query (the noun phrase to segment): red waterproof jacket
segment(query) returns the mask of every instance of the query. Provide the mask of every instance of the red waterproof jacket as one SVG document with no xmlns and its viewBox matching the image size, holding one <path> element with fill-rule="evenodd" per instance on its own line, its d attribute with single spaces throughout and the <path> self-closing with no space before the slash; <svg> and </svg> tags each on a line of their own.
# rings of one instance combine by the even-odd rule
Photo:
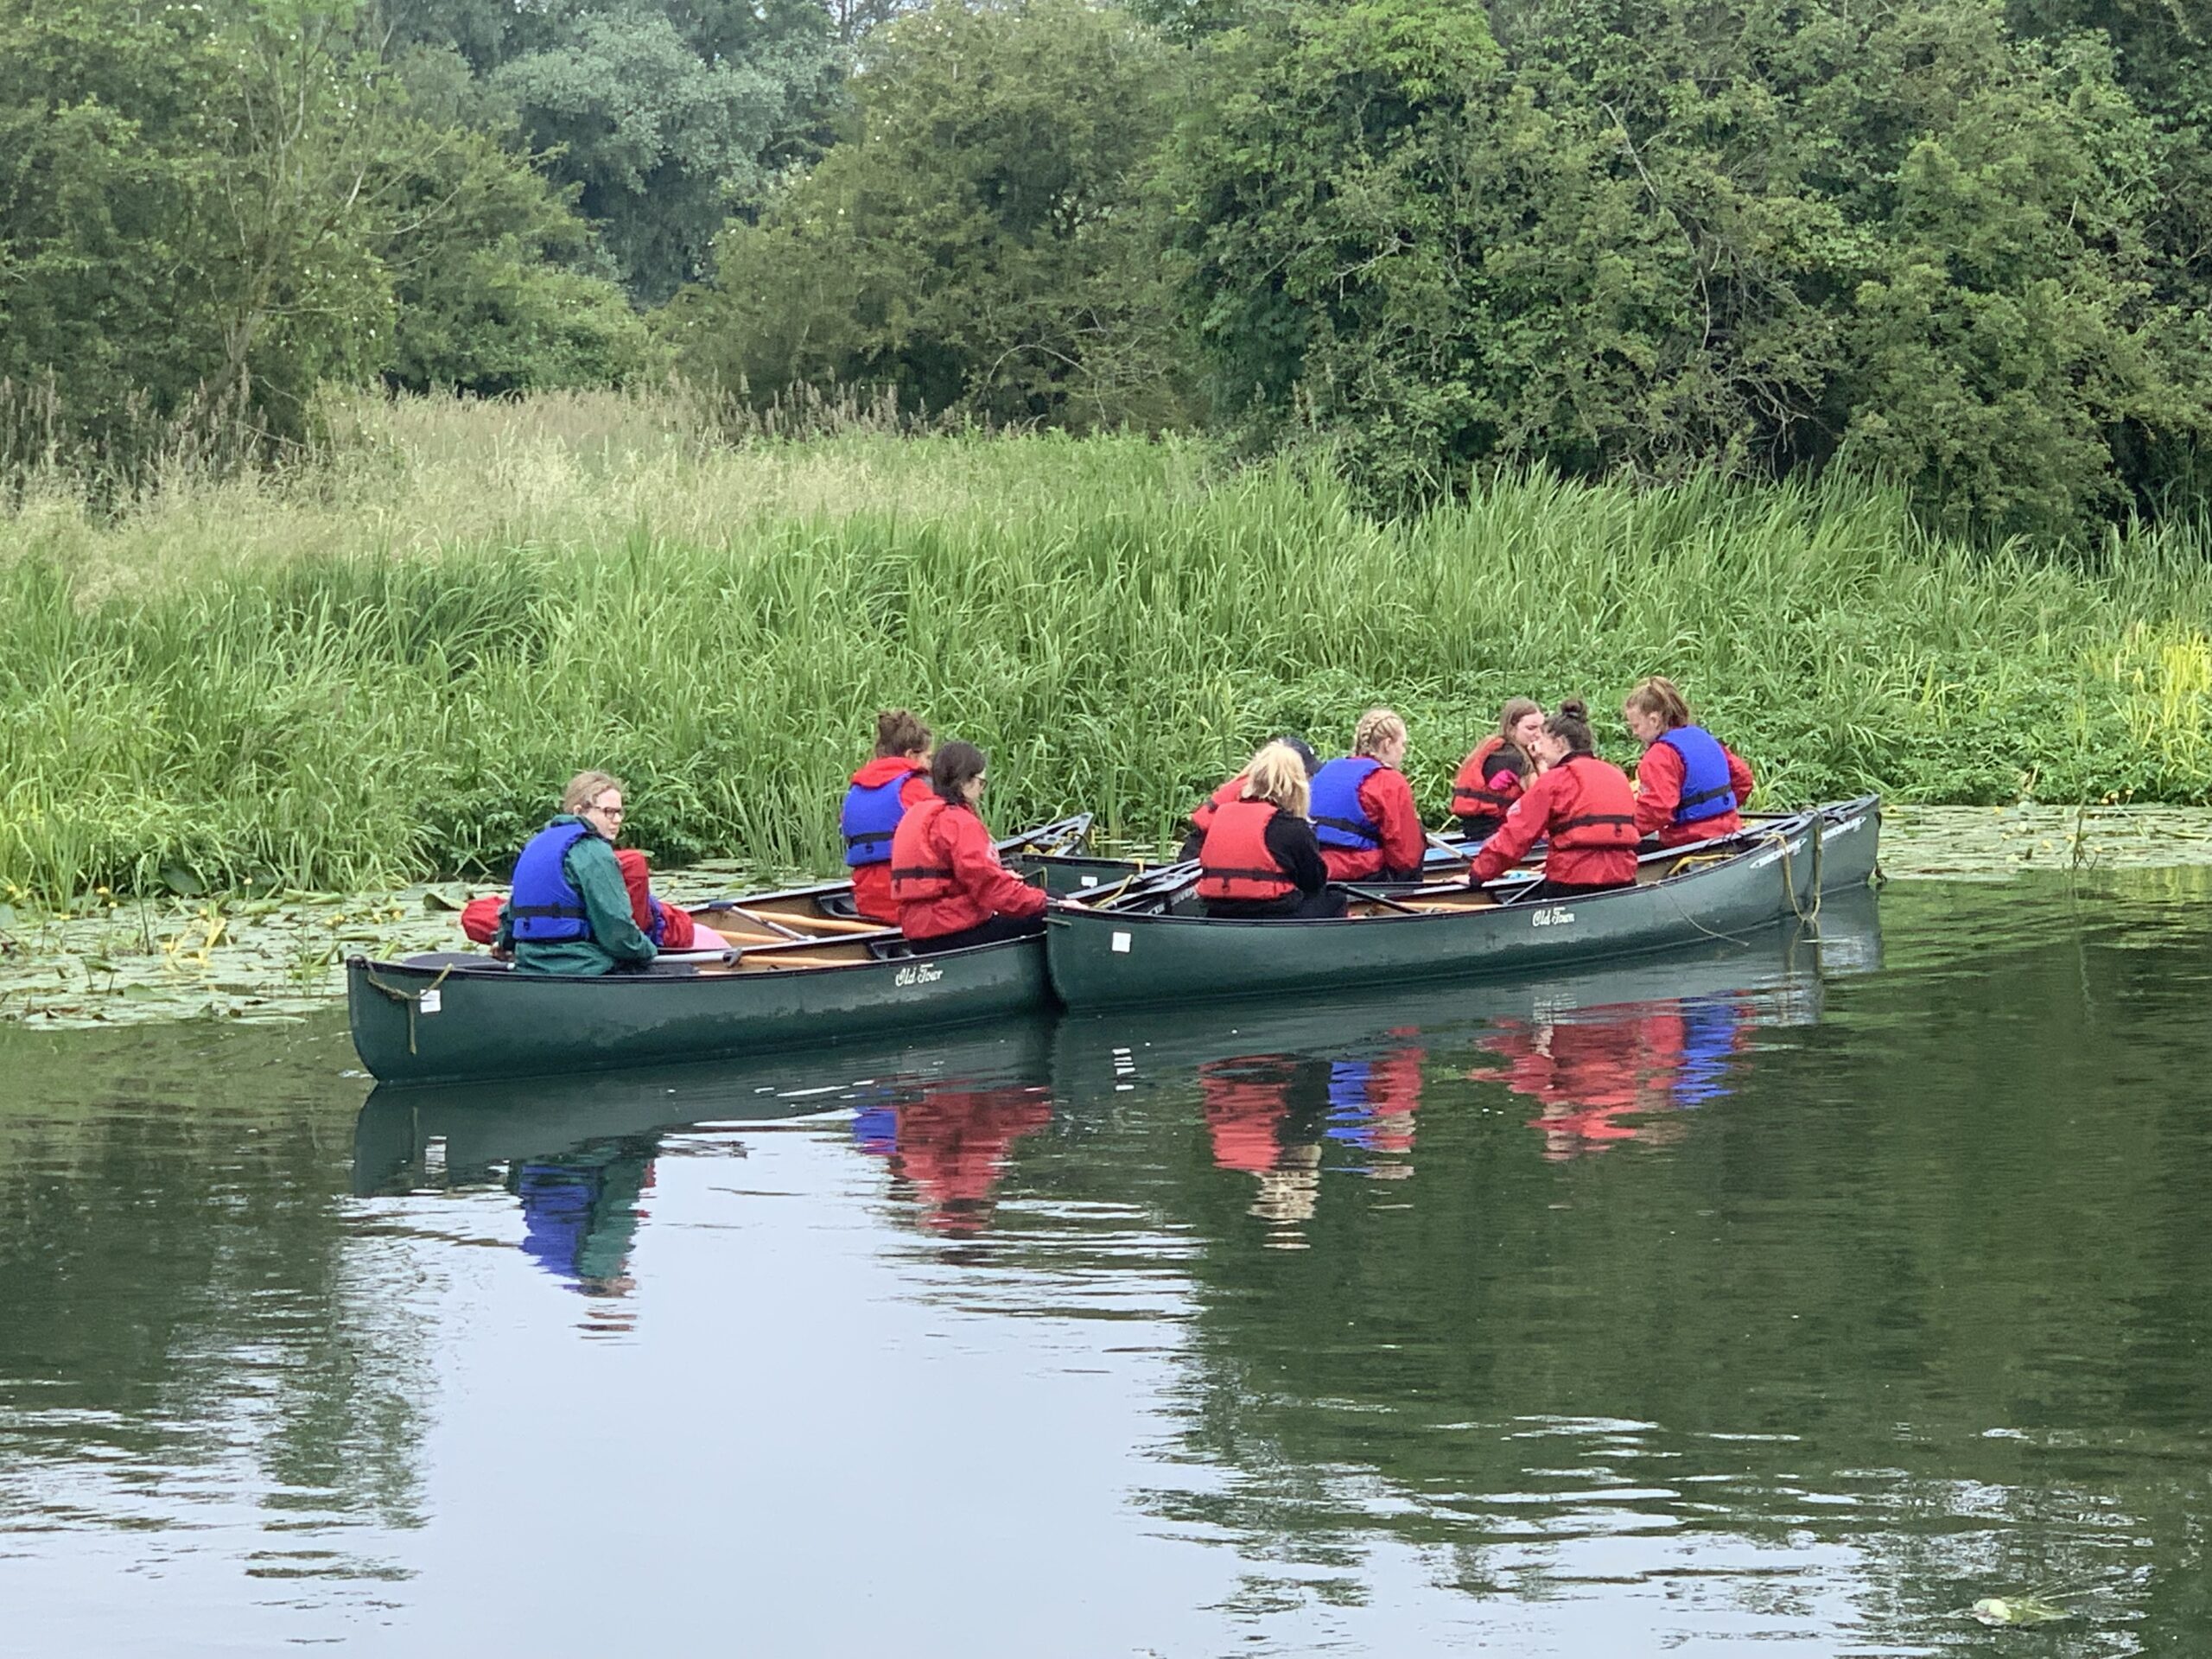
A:
<svg viewBox="0 0 2212 1659">
<path fill-rule="evenodd" d="M 1210 830 L 1216 814 L 1221 808 L 1239 802 L 1245 776 L 1240 772 L 1220 785 L 1190 814 L 1190 823 L 1201 836 Z"/>
<path fill-rule="evenodd" d="M 1409 783 L 1402 772 L 1393 767 L 1380 766 L 1360 784 L 1357 798 L 1380 833 L 1380 847 L 1346 849 L 1325 847 L 1321 850 L 1330 881 L 1356 881 L 1372 878 L 1384 872 L 1419 872 L 1427 851 L 1426 838 Z"/>
<path fill-rule="evenodd" d="M 1736 834 L 1742 829 L 1740 816 L 1733 810 L 1681 825 L 1673 822 L 1681 800 L 1685 764 L 1680 753 L 1667 742 L 1655 742 L 1647 747 L 1637 766 L 1637 823 L 1639 834 L 1656 833 L 1662 847 Z M 1746 763 L 1722 745 L 1737 806 L 1745 804 L 1754 786 L 1753 774 Z"/>
<path fill-rule="evenodd" d="M 1452 810 L 1462 819 L 1500 822 L 1524 791 L 1523 779 L 1507 762 L 1506 755 L 1507 740 L 1493 733 L 1468 758 L 1455 778 Z"/>
<path fill-rule="evenodd" d="M 1284 899 L 1300 890 L 1265 842 L 1265 830 L 1280 810 L 1271 802 L 1236 799 L 1212 810 L 1200 854 L 1201 874 L 1196 887 L 1198 897 L 1211 900 L 1265 901 Z"/>
<path fill-rule="evenodd" d="M 854 773 L 849 784 L 861 788 L 877 788 L 905 772 L 912 774 L 899 792 L 899 803 L 908 812 L 932 793 L 926 768 L 916 766 L 901 755 L 874 759 Z M 852 874 L 856 911 L 861 917 L 892 925 L 897 922 L 897 907 L 892 895 L 891 863 L 886 860 L 856 868 Z"/>
<path fill-rule="evenodd" d="M 1620 769 L 1592 755 L 1573 754 L 1540 775 L 1475 856 L 1470 879 L 1476 885 L 1493 879 L 1520 860 L 1539 839 L 1550 839 L 1543 874 L 1548 880 L 1579 884 L 1630 884 L 1637 875 L 1636 800 Z"/>
<path fill-rule="evenodd" d="M 890 879 L 900 929 L 910 940 L 928 940 L 977 926 L 998 913 L 1025 918 L 1042 914 L 1047 902 L 1044 893 L 1021 882 L 1002 867 L 986 827 L 973 809 L 950 804 L 933 791 L 902 817 L 893 838 Z"/>
</svg>

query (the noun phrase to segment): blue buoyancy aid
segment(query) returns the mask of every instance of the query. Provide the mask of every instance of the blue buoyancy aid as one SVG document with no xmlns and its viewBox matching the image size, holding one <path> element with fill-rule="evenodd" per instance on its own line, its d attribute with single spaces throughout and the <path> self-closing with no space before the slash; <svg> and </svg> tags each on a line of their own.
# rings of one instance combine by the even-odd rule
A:
<svg viewBox="0 0 2212 1659">
<path fill-rule="evenodd" d="M 1310 815 L 1319 845 L 1325 849 L 1359 850 L 1380 848 L 1382 842 L 1381 828 L 1372 819 L 1357 795 L 1360 787 L 1382 765 L 1370 756 L 1337 758 L 1324 764 L 1311 779 Z"/>
<path fill-rule="evenodd" d="M 1735 810 L 1737 806 L 1726 753 L 1719 741 L 1702 728 L 1693 725 L 1671 728 L 1657 740 L 1673 748 L 1681 759 L 1685 768 L 1680 799 L 1672 819 L 1676 825 L 1695 823 Z"/>
<path fill-rule="evenodd" d="M 851 786 L 845 798 L 840 821 L 845 842 L 845 862 L 852 868 L 888 861 L 892 855 L 893 837 L 906 810 L 900 798 L 902 791 L 917 773 L 910 770 L 874 787 Z"/>
<path fill-rule="evenodd" d="M 550 823 L 526 844 L 516 863 L 508 909 L 511 935 L 517 942 L 544 944 L 589 939 L 592 933 L 581 895 L 570 883 L 564 869 L 564 858 L 573 845 L 594 830 L 579 819 L 566 817 Z"/>
</svg>

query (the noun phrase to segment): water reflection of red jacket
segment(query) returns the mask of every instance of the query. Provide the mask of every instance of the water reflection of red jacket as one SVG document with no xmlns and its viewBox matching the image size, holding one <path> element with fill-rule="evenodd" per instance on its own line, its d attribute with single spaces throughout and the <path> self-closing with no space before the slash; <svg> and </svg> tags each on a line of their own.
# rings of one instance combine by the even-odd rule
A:
<svg viewBox="0 0 2212 1659">
<path fill-rule="evenodd" d="M 921 1224 L 936 1231 L 976 1233 L 988 1224 L 988 1198 L 1001 1175 L 1013 1142 L 1051 1122 L 1051 1096 L 1042 1089 L 1005 1086 L 981 1090 L 931 1090 L 899 1106 L 893 1157 L 895 1169 L 915 1186 L 925 1205 Z"/>
<path fill-rule="evenodd" d="M 1257 1173 L 1274 1168 L 1281 1154 L 1280 1128 L 1287 1115 L 1292 1071 L 1287 1061 L 1268 1056 L 1206 1062 L 1198 1072 L 1204 1112 L 1217 1166 Z"/>
<path fill-rule="evenodd" d="M 1546 1156 L 1559 1160 L 1639 1137 L 1639 1126 L 1620 1121 L 1628 1115 L 1668 1108 L 1664 1092 L 1652 1085 L 1663 1080 L 1666 1061 L 1654 1049 L 1652 1025 L 1680 1024 L 1659 1016 L 1534 1026 L 1516 1020 L 1501 1022 L 1498 1029 L 1481 1039 L 1480 1046 L 1507 1059 L 1506 1086 L 1541 1105 L 1543 1115 L 1529 1124 L 1547 1132 Z M 1496 1077 L 1496 1073 L 1475 1072 L 1475 1077 Z"/>
</svg>

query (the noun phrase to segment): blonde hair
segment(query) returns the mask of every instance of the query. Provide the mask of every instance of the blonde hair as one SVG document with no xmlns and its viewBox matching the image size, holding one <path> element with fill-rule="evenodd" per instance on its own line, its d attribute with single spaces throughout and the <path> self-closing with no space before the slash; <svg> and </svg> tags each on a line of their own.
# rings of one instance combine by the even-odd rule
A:
<svg viewBox="0 0 2212 1659">
<path fill-rule="evenodd" d="M 1653 675 L 1640 682 L 1628 695 L 1624 704 L 1662 718 L 1669 730 L 1691 724 L 1691 714 L 1685 697 L 1671 679 Z"/>
<path fill-rule="evenodd" d="M 1376 708 L 1361 715 L 1355 729 L 1352 753 L 1357 757 L 1371 756 L 1378 744 L 1395 740 L 1402 743 L 1408 741 L 1408 729 L 1403 718 L 1387 708 Z"/>
<path fill-rule="evenodd" d="M 1281 810 L 1302 817 L 1307 816 L 1310 802 L 1310 787 L 1303 760 L 1287 745 L 1280 741 L 1268 743 L 1257 751 L 1245 769 L 1242 798 L 1269 802 Z"/>
<path fill-rule="evenodd" d="M 588 770 L 577 773 L 568 784 L 560 798 L 560 812 L 565 815 L 576 816 L 609 789 L 626 791 L 626 787 L 620 779 L 605 771 Z"/>
</svg>

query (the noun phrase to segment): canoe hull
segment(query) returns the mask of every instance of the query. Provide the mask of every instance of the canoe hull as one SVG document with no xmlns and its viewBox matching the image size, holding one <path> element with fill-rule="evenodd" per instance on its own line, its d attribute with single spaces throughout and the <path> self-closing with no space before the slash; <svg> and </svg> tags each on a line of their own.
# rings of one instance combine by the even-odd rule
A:
<svg viewBox="0 0 2212 1659">
<path fill-rule="evenodd" d="M 1578 963 L 1712 943 L 1812 912 L 1821 892 L 1864 885 L 1873 871 L 1878 836 L 1879 804 L 1871 798 L 1780 819 L 1750 847 L 1719 863 L 1648 885 L 1567 902 L 1330 921 L 1224 921 L 1193 916 L 1118 913 L 1055 906 L 1047 931 L 1052 988 L 1070 1008 L 1084 1009 L 1329 990 L 1505 973 L 1543 974 Z"/>
<path fill-rule="evenodd" d="M 943 1027 L 1038 1008 L 1050 1002 L 1042 941 L 1025 939 L 959 950 L 829 967 L 766 972 L 615 975 L 593 979 L 531 974 L 490 964 L 451 969 L 351 959 L 347 964 L 348 1007 L 354 1043 L 365 1067 L 382 1083 L 410 1084 L 534 1077 L 735 1057 Z"/>
</svg>

